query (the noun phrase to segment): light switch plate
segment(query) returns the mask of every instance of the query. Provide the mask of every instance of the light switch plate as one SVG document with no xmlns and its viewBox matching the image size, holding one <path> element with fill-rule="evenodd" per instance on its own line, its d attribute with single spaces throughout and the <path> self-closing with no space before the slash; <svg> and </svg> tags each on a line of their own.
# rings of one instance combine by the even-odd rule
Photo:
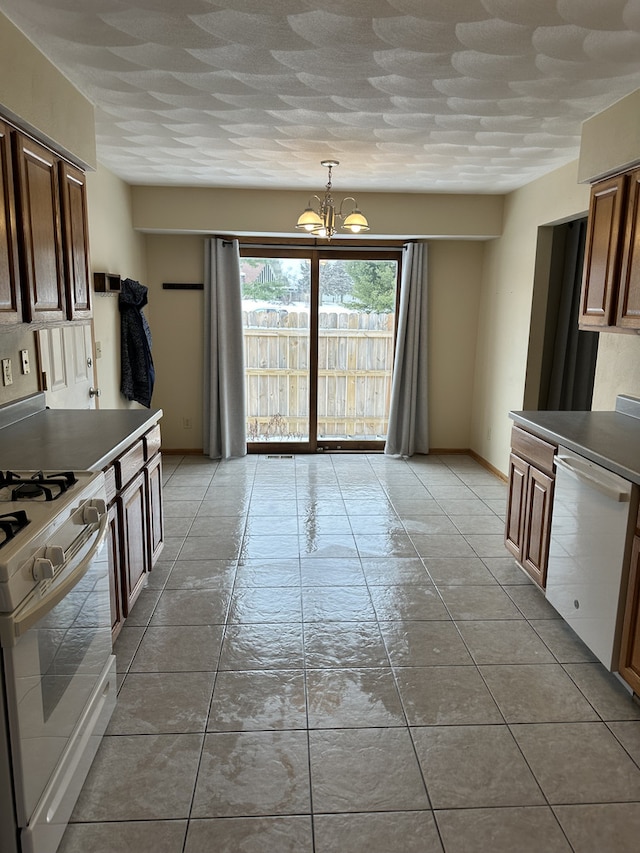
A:
<svg viewBox="0 0 640 853">
<path fill-rule="evenodd" d="M 3 358 L 2 361 L 2 375 L 4 387 L 13 384 L 11 358 Z"/>
<path fill-rule="evenodd" d="M 23 375 L 26 375 L 30 373 L 30 369 L 29 354 L 27 349 L 20 350 L 21 363 L 21 367 Z"/>
</svg>

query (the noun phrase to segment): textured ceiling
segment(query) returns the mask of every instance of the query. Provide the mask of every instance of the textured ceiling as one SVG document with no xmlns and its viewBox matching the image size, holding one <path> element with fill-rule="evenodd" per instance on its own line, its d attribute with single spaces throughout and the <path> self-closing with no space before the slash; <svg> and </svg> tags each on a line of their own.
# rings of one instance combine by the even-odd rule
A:
<svg viewBox="0 0 640 853">
<path fill-rule="evenodd" d="M 0 0 L 0 9 L 95 104 L 98 158 L 108 169 L 129 183 L 282 188 L 316 188 L 327 180 L 319 160 L 335 157 L 341 164 L 334 174 L 335 189 L 463 192 L 505 192 L 578 157 L 581 122 L 640 86 L 640 0 L 239 0 Z"/>
</svg>

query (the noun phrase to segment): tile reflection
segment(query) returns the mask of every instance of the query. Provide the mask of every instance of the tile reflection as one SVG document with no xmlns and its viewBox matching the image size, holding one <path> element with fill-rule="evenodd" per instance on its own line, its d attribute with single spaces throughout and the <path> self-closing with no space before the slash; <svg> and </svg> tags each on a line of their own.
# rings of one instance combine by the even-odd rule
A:
<svg viewBox="0 0 640 853">
<path fill-rule="evenodd" d="M 439 454 L 397 460 L 383 455 L 320 454 L 277 461 L 258 455 L 218 463 L 196 457 L 168 458 L 165 466 L 167 537 L 165 548 L 116 643 L 120 701 L 58 853 L 148 853 L 268 853 L 486 853 L 565 853 L 618 848 L 635 852 L 640 811 L 640 710 L 621 684 L 596 661 L 503 548 L 501 539 L 506 497 L 504 484 L 467 456 Z M 83 586 L 67 603 L 69 626 L 103 612 L 106 603 Z M 56 671 L 55 652 L 65 640 L 69 662 L 77 659 L 83 632 L 72 629 L 68 637 L 48 636 L 40 652 Z M 56 761 L 34 741 L 33 760 Z M 38 686 L 26 680 L 22 687 L 27 696 Z"/>
</svg>

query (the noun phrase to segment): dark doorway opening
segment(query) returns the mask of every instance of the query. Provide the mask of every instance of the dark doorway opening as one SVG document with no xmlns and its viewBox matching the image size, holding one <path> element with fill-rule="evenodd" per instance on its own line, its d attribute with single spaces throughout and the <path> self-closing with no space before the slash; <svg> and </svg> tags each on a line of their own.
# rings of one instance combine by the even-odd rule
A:
<svg viewBox="0 0 640 853">
<path fill-rule="evenodd" d="M 599 336 L 598 332 L 578 330 L 578 322 L 587 219 L 586 217 L 553 227 L 550 271 L 538 406 L 539 410 L 568 410 L 587 411 L 591 410 Z"/>
</svg>

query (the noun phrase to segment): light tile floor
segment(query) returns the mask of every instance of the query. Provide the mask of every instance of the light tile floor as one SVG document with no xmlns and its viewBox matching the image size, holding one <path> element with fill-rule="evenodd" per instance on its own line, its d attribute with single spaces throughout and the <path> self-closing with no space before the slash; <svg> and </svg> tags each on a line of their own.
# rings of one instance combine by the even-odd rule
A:
<svg viewBox="0 0 640 853">
<path fill-rule="evenodd" d="M 116 644 L 120 684 L 118 706 L 71 819 L 60 853 L 448 853 L 634 853 L 640 849 L 640 708 L 616 679 L 605 671 L 505 553 L 502 538 L 506 486 L 467 456 L 431 456 L 402 461 L 378 455 L 322 455 L 275 458 L 254 456 L 221 463 L 189 457 L 165 459 L 166 546 Z"/>
</svg>

